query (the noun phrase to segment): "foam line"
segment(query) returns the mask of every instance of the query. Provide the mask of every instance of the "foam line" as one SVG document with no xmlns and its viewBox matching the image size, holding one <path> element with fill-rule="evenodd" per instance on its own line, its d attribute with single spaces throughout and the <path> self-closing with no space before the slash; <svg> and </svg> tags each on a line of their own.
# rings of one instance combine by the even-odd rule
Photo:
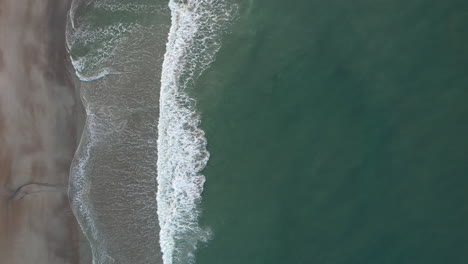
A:
<svg viewBox="0 0 468 264">
<path fill-rule="evenodd" d="M 172 0 L 168 3 L 171 10 L 171 25 L 163 63 L 161 80 L 160 113 L 158 127 L 158 159 L 157 163 L 158 173 L 157 177 L 158 185 L 157 198 L 158 212 L 158 218 L 161 229 L 160 234 L 160 241 L 164 264 L 186 264 L 193 263 L 195 259 L 194 255 L 199 242 L 208 240 L 210 232 L 201 228 L 198 223 L 199 213 L 199 205 L 205 179 L 201 172 L 209 160 L 209 154 L 206 148 L 207 143 L 204 132 L 200 127 L 200 117 L 196 112 L 194 101 L 186 92 L 194 83 L 197 77 L 210 65 L 221 46 L 219 37 L 232 17 L 235 10 L 224 1 L 214 0 L 196 0 L 181 1 Z"/>
</svg>

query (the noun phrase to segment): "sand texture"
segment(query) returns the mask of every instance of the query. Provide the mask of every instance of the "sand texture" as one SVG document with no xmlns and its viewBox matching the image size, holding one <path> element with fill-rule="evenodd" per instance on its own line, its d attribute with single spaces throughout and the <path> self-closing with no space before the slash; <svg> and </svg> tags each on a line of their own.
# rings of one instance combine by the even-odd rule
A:
<svg viewBox="0 0 468 264">
<path fill-rule="evenodd" d="M 80 263 L 79 252 L 79 233 L 76 221 L 69 207 L 67 191 L 70 163 L 76 148 L 79 128 L 76 123 L 79 113 L 79 100 L 76 96 L 67 68 L 66 53 L 64 42 L 66 14 L 69 4 L 69 0 L 0 0 L 0 263 L 9 264 L 47 264 Z"/>
</svg>

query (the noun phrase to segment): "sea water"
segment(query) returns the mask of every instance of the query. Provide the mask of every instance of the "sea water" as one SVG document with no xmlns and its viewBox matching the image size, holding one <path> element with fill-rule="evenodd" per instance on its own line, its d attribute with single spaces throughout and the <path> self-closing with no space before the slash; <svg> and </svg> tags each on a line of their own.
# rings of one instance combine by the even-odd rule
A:
<svg viewBox="0 0 468 264">
<path fill-rule="evenodd" d="M 206 0 L 136 1 L 74 1 L 70 14 L 68 47 L 76 75 L 80 78 L 83 101 L 88 113 L 85 132 L 72 169 L 71 195 L 74 211 L 92 246 L 95 263 L 233 264 L 288 263 L 300 264 L 319 263 L 466 263 L 468 250 L 466 224 L 468 213 L 466 209 L 468 129 L 468 79 L 465 68 L 468 59 L 466 30 L 468 5 L 460 1 L 351 1 Z"/>
<path fill-rule="evenodd" d="M 195 101 L 189 95 L 189 91 L 197 81 L 197 77 L 206 70 L 213 61 L 217 52 L 221 46 L 221 36 L 235 15 L 235 6 L 226 1 L 212 0 L 203 0 L 199 1 L 170 1 L 172 21 L 163 64 L 161 82 L 160 115 L 158 127 L 158 192 L 157 196 L 158 210 L 158 217 L 161 229 L 160 238 L 164 264 L 181 263 L 193 263 L 198 242 L 208 240 L 210 235 L 209 229 L 203 229 L 198 225 L 199 211 L 199 206 L 205 178 L 201 173 L 209 159 L 204 131 L 199 128 L 200 118 L 197 112 Z"/>
<path fill-rule="evenodd" d="M 71 171 L 70 198 L 74 212 L 91 246 L 94 263 L 161 263 L 161 252 L 159 244 L 159 226 L 157 218 L 156 188 L 157 160 L 157 123 L 159 112 L 159 89 L 161 67 L 170 23 L 170 12 L 165 1 L 126 1 L 112 0 L 82 1 L 74 0 L 70 9 L 67 33 L 67 44 L 73 69 L 79 79 L 76 84 L 80 86 L 81 94 L 87 117 L 81 142 L 76 154 Z"/>
<path fill-rule="evenodd" d="M 194 92 L 208 144 L 210 159 L 203 173 L 206 178 L 202 207 L 202 225 L 211 227 L 213 235 L 207 246 L 199 250 L 196 262 L 202 264 L 275 264 L 452 263 L 462 264 L 468 261 L 467 197 L 468 183 L 468 75 L 466 69 L 468 61 L 468 2 L 458 1 L 333 0 L 329 1 L 299 0 L 294 1 L 254 0 L 240 4 L 238 19 L 227 36 L 215 60 L 200 79 Z"/>
</svg>

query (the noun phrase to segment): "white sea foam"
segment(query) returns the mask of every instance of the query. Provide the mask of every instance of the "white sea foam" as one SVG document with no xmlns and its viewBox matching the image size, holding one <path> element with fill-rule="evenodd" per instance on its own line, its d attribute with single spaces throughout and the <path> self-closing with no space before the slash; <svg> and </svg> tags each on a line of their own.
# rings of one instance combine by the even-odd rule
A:
<svg viewBox="0 0 468 264">
<path fill-rule="evenodd" d="M 117 70 L 113 69 L 116 58 L 115 54 L 121 46 L 121 44 L 126 42 L 129 35 L 138 32 L 144 32 L 146 29 L 141 25 L 134 23 L 118 23 L 97 27 L 87 24 L 83 22 L 79 25 L 73 22 L 74 13 L 70 10 L 69 17 L 70 23 L 67 25 L 66 42 L 67 49 L 70 54 L 70 59 L 75 71 L 76 76 L 82 81 L 88 82 L 97 80 L 109 75 L 123 74 Z M 88 50 L 84 55 L 77 56 L 75 50 Z"/>
<path fill-rule="evenodd" d="M 143 14 L 154 14 L 163 12 L 163 10 L 160 6 L 154 5 L 150 5 L 143 3 L 121 2 L 117 2 L 114 0 L 99 0 L 99 1 L 95 3 L 95 7 L 104 9 L 105 10 L 113 12 L 123 12 L 121 11 L 136 13 L 140 15 Z"/>
<path fill-rule="evenodd" d="M 106 121 L 91 112 L 85 101 L 85 108 L 87 116 L 85 126 L 85 130 L 79 144 L 77 153 L 75 154 L 74 163 L 71 168 L 71 178 L 69 195 L 74 213 L 78 218 L 78 223 L 90 242 L 93 258 L 93 264 L 104 263 L 100 260 L 105 259 L 112 261 L 106 250 L 106 244 L 105 237 L 99 230 L 96 221 L 96 216 L 90 198 L 91 185 L 87 175 L 89 175 L 88 166 L 93 158 L 93 149 L 100 141 L 116 131 L 117 130 L 109 130 Z M 99 243 L 93 243 L 93 241 L 99 241 Z M 107 263 L 115 263 L 113 262 L 104 262 Z"/>
<path fill-rule="evenodd" d="M 78 222 L 82 230 L 83 230 L 89 241 L 95 241 L 99 240 L 104 243 L 102 236 L 99 234 L 95 220 L 95 216 L 92 212 L 92 206 L 89 200 L 90 184 L 86 176 L 87 165 L 89 164 L 92 156 L 92 149 L 98 140 L 96 128 L 96 116 L 89 113 L 89 109 L 86 108 L 87 117 L 85 126 L 85 130 L 79 144 L 77 153 L 75 154 L 74 163 L 71 168 L 71 177 L 69 195 L 74 213 L 78 218 Z M 93 256 L 105 253 L 101 248 L 97 248 L 91 244 L 91 248 L 93 252 Z M 93 257 L 93 264 L 97 264 L 95 259 Z"/>
<path fill-rule="evenodd" d="M 171 25 L 163 64 L 161 81 L 160 114 L 158 128 L 158 159 L 157 163 L 158 171 L 158 187 L 157 198 L 159 223 L 161 228 L 160 235 L 160 241 L 164 264 L 194 263 L 194 255 L 198 242 L 209 239 L 209 232 L 198 225 L 199 211 L 197 207 L 200 201 L 205 179 L 201 172 L 208 162 L 209 154 L 206 148 L 206 141 L 203 130 L 199 128 L 200 118 L 195 109 L 194 101 L 187 93 L 186 89 L 190 87 L 198 76 L 205 70 L 214 59 L 216 54 L 220 47 L 220 36 L 233 17 L 235 10 L 233 6 L 222 0 L 171 0 L 169 4 L 171 11 Z"/>
<path fill-rule="evenodd" d="M 112 25 L 102 28 L 92 28 L 88 25 L 84 24 L 76 25 L 75 20 L 75 12 L 79 5 L 83 1 L 73 0 L 68 15 L 68 20 L 66 32 L 66 45 L 69 53 L 78 42 L 84 45 L 90 45 L 97 42 L 101 42 L 101 48 L 95 50 L 95 54 L 99 54 L 99 56 L 88 55 L 74 59 L 71 55 L 69 57 L 77 77 L 82 81 L 86 82 L 98 80 L 110 74 L 121 74 L 117 72 L 113 72 L 107 67 L 101 67 L 111 56 L 113 50 L 121 39 L 120 36 L 124 33 L 131 31 L 132 25 L 125 25 L 121 23 Z M 78 147 L 78 151 L 75 156 L 75 164 L 71 169 L 73 180 L 71 184 L 73 188 L 72 200 L 71 202 L 76 214 L 85 219 L 86 227 L 82 221 L 78 221 L 83 229 L 91 239 L 98 240 L 98 234 L 94 218 L 91 212 L 91 206 L 88 200 L 90 186 L 89 182 L 86 178 L 86 167 L 89 163 L 91 158 L 91 150 L 98 140 L 99 131 L 97 117 L 90 110 L 86 103 L 84 103 L 87 116 L 83 136 Z M 86 75 L 82 72 L 90 72 Z M 107 42 L 102 40 L 107 38 Z"/>
<path fill-rule="evenodd" d="M 76 166 L 72 166 L 71 173 L 73 177 L 72 185 L 79 188 L 74 188 L 76 192 L 69 196 L 73 198 L 71 202 L 75 210 L 78 210 L 80 214 L 84 217 L 89 224 L 90 230 L 93 238 L 96 239 L 97 237 L 96 226 L 94 220 L 88 207 L 86 204 L 87 200 L 86 198 L 90 187 L 84 176 L 85 174 L 85 168 L 88 163 L 91 156 L 91 149 L 96 139 L 95 137 L 94 128 L 95 121 L 94 120 L 94 115 L 87 115 L 86 126 L 87 130 L 83 132 L 87 136 L 88 142 L 84 143 L 84 137 L 83 136 L 77 149 L 82 150 L 76 154 L 80 156 L 77 162 Z"/>
<path fill-rule="evenodd" d="M 66 43 L 67 51 L 71 53 L 69 57 L 77 77 L 83 82 L 89 82 L 98 80 L 108 75 L 125 74 L 125 72 L 116 71 L 112 69 L 116 49 L 125 41 L 128 34 L 140 30 L 142 26 L 132 23 L 116 23 L 98 27 L 92 25 L 84 18 L 75 18 L 75 12 L 82 1 L 74 0 L 71 4 L 66 31 Z M 82 97 L 87 116 L 83 134 L 71 168 L 70 197 L 73 210 L 79 221 L 78 222 L 90 242 L 93 253 L 93 263 L 102 263 L 102 259 L 107 259 L 105 263 L 110 263 L 111 259 L 107 256 L 105 236 L 99 232 L 94 211 L 90 198 L 91 185 L 89 177 L 89 166 L 93 160 L 93 150 L 100 141 L 117 130 L 109 130 L 108 122 L 95 114 L 96 110 L 90 106 Z M 80 56 L 73 57 L 73 49 L 77 47 L 88 48 L 88 52 Z"/>
<path fill-rule="evenodd" d="M 70 56 L 70 59 L 73 66 L 75 70 L 75 74 L 78 78 L 80 81 L 87 82 L 95 81 L 103 78 L 109 75 L 115 75 L 128 74 L 128 72 L 121 72 L 113 71 L 109 68 L 105 68 L 101 69 L 101 71 L 89 76 L 83 75 L 80 70 L 81 69 L 83 68 L 83 64 L 81 59 L 75 60 Z"/>
</svg>

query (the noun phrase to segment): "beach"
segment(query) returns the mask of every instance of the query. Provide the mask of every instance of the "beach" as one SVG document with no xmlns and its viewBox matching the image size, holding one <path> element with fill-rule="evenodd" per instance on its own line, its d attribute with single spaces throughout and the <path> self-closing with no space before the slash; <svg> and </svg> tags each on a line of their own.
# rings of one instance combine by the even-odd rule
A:
<svg viewBox="0 0 468 264">
<path fill-rule="evenodd" d="M 468 4 L 460 1 L 344 0 L 317 1 L 239 0 L 0 0 L 0 264 L 261 264 L 292 264 L 329 263 L 342 264 L 385 263 L 412 264 L 468 263 L 467 195 L 468 150 L 468 77 L 466 73 Z"/>
<path fill-rule="evenodd" d="M 80 264 L 79 248 L 80 240 L 79 229 L 69 205 L 67 190 L 70 164 L 77 146 L 80 130 L 80 105 L 67 66 L 65 43 L 65 24 L 70 1 L 48 0 L 0 0 L 0 194 L 0 262 L 7 264 L 23 264 L 27 263 L 48 264 Z"/>
</svg>

